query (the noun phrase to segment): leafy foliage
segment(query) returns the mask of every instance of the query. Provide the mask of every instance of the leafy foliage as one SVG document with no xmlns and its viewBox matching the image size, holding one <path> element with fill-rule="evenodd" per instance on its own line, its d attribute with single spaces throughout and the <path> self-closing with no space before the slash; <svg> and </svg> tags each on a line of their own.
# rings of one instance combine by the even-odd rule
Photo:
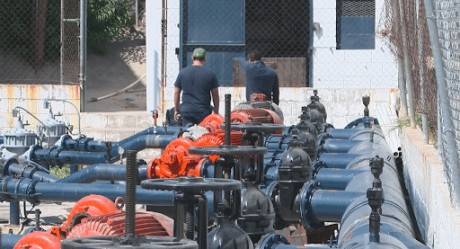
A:
<svg viewBox="0 0 460 249">
<path fill-rule="evenodd" d="M 130 12 L 130 0 L 92 0 L 88 2 L 88 10 L 87 17 L 88 35 L 87 40 L 88 48 L 88 52 L 98 54 L 107 54 L 107 49 L 101 45 L 107 41 L 112 39 L 119 35 L 123 28 L 132 23 Z"/>
</svg>

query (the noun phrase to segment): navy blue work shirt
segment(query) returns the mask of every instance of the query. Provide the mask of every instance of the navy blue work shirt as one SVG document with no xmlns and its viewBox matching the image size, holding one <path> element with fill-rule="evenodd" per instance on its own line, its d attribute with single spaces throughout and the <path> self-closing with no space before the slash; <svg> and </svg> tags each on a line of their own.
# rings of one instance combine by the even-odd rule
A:
<svg viewBox="0 0 460 249">
<path fill-rule="evenodd" d="M 180 112 L 183 116 L 187 116 L 191 117 L 195 116 L 205 117 L 212 113 L 211 102 L 211 95 L 210 91 L 215 88 L 219 87 L 216 74 L 209 69 L 203 66 L 193 66 L 193 65 L 185 68 L 180 71 L 176 80 L 174 86 L 182 89 L 182 103 L 180 106 Z"/>
<path fill-rule="evenodd" d="M 262 93 L 266 95 L 266 100 L 268 101 L 273 100 L 274 103 L 279 104 L 279 83 L 277 74 L 275 70 L 265 65 L 262 61 L 258 61 L 254 63 L 248 61 L 243 57 L 239 57 L 238 60 L 245 73 L 246 77 L 246 97 L 247 101 L 250 101 L 250 95 L 254 93 Z"/>
</svg>

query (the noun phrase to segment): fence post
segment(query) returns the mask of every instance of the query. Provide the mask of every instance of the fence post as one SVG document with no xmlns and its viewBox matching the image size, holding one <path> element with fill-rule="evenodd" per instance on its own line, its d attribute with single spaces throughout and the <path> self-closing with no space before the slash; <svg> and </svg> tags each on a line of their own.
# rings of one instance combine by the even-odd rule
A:
<svg viewBox="0 0 460 249">
<path fill-rule="evenodd" d="M 404 115 L 408 115 L 407 100 L 406 84 L 404 76 L 404 64 L 403 59 L 402 57 L 398 55 L 398 84 L 400 92 L 400 97 L 401 107 L 404 114 Z"/>
<path fill-rule="evenodd" d="M 407 33 L 405 24 L 403 21 L 403 11 L 402 0 L 399 0 L 399 16 L 398 20 L 400 21 L 402 31 L 402 35 L 403 39 L 402 38 L 403 47 L 404 61 L 406 76 L 406 82 L 408 94 L 409 114 L 410 119 L 411 123 L 411 127 L 414 128 L 416 123 L 415 122 L 415 110 L 413 94 L 413 85 L 411 68 L 410 64 L 408 51 L 406 37 Z M 398 10 L 395 11 L 398 12 Z"/>
<path fill-rule="evenodd" d="M 87 43 L 87 35 L 86 37 L 87 31 L 87 0 L 80 0 L 80 78 L 79 76 L 80 84 L 80 107 L 81 111 L 85 111 L 86 93 L 86 65 Z"/>
<path fill-rule="evenodd" d="M 424 144 L 428 144 L 429 140 L 428 133 L 428 121 L 426 113 L 426 108 L 425 97 L 424 88 L 425 80 L 424 75 L 425 71 L 423 66 L 421 66 L 420 69 L 420 99 L 421 103 L 422 119 L 422 124 L 423 142 Z M 418 48 L 418 54 L 420 63 L 421 61 L 422 63 L 424 59 L 423 56 L 423 35 L 421 32 L 417 32 L 418 36 L 417 38 L 418 42 L 417 44 Z M 416 0 L 416 5 L 417 11 L 416 9 L 417 17 L 417 26 L 420 27 L 420 23 L 419 7 L 422 4 L 420 0 Z"/>
<path fill-rule="evenodd" d="M 447 147 L 448 161 L 450 166 L 451 176 L 451 182 L 453 185 L 453 193 L 450 194 L 453 196 L 453 202 L 456 202 L 457 208 L 460 203 L 460 187 L 458 163 L 458 159 L 457 148 L 455 138 L 455 133 L 453 129 L 453 125 L 450 105 L 447 90 L 447 85 L 445 79 L 445 75 L 443 67 L 442 55 L 440 50 L 438 33 L 433 12 L 433 5 L 432 0 L 424 0 L 428 28 L 435 66 L 437 85 L 438 85 L 439 101 L 442 115 L 442 119 L 444 126 L 442 130 L 446 133 L 446 140 L 447 146 L 442 147 Z M 443 152 L 443 157 L 447 154 Z M 441 129 L 438 126 L 438 131 Z"/>
</svg>

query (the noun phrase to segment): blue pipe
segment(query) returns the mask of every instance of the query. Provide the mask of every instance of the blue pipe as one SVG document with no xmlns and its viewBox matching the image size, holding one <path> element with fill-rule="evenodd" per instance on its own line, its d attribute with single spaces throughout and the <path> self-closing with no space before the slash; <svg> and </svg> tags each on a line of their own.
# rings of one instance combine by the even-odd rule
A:
<svg viewBox="0 0 460 249">
<path fill-rule="evenodd" d="M 310 221 L 321 222 L 339 222 L 341 219 L 345 211 L 351 203 L 359 197 L 363 195 L 363 192 L 336 191 L 338 190 L 315 190 L 311 196 L 311 198 L 308 203 L 309 204 L 305 203 L 304 208 L 304 213 L 310 217 Z"/>
<path fill-rule="evenodd" d="M 82 198 L 92 194 L 105 196 L 113 201 L 118 197 L 125 197 L 125 186 L 120 184 L 95 183 L 91 184 L 67 183 L 43 183 L 36 180 L 28 179 L 14 179 L 9 176 L 1 178 L 0 183 L 4 191 L 2 194 L 2 199 L 13 201 L 28 201 L 31 203 L 37 203 L 49 201 L 52 202 L 76 202 Z M 142 189 L 140 186 L 136 186 L 136 204 L 153 204 L 173 207 L 175 192 L 167 191 L 160 191 L 148 190 Z"/>
<path fill-rule="evenodd" d="M 363 141 L 357 140 L 337 139 L 328 139 L 322 144 L 318 146 L 318 152 L 321 153 L 346 153 L 352 148 L 358 144 L 362 142 Z"/>
<path fill-rule="evenodd" d="M 319 161 L 323 162 L 329 168 L 339 168 L 344 169 L 354 160 L 363 155 L 359 154 L 341 153 L 340 154 L 336 153 L 324 153 L 319 156 L 319 157 L 318 161 L 313 163 L 313 167 Z"/>
<path fill-rule="evenodd" d="M 97 181 L 124 181 L 126 178 L 126 166 L 122 164 L 98 164 L 87 167 L 63 179 L 56 181 L 58 183 L 91 183 Z M 147 174 L 147 165 L 143 165 L 138 168 L 138 176 L 137 174 L 138 183 L 143 180 L 148 179 Z"/>
<path fill-rule="evenodd" d="M 108 162 L 107 153 L 95 152 L 90 152 L 68 151 L 63 151 L 56 147 L 54 147 L 46 150 L 38 149 L 34 151 L 30 159 L 40 164 L 55 165 L 62 166 L 66 164 L 92 164 L 103 163 Z"/>
<path fill-rule="evenodd" d="M 24 235 L 8 234 L 1 234 L 1 249 L 13 249 L 17 243 L 23 236 Z"/>
<path fill-rule="evenodd" d="M 93 138 L 84 137 L 80 137 L 76 139 L 72 139 L 69 135 L 64 135 L 61 139 L 61 146 L 66 150 L 78 151 L 95 152 L 100 152 L 107 151 L 107 142 L 101 141 L 93 141 Z M 122 141 L 116 143 L 111 141 L 112 145 L 114 144 L 125 144 L 142 136 L 153 135 L 166 135 L 176 137 L 179 132 L 186 127 L 176 127 L 172 126 L 167 128 L 163 127 L 151 127 L 122 140 Z"/>
<path fill-rule="evenodd" d="M 353 170 L 334 168 L 320 168 L 318 172 L 313 178 L 319 182 L 324 189 L 345 190 L 350 181 L 351 181 L 359 175 L 365 172 L 369 172 L 369 170 Z"/>
<path fill-rule="evenodd" d="M 380 232 L 380 244 L 387 245 L 383 248 L 393 247 L 391 248 L 429 248 L 414 239 L 414 229 L 413 229 L 410 217 L 406 209 L 405 203 L 397 203 L 390 200 L 386 197 L 381 209 Z M 363 196 L 354 201 L 345 212 L 341 221 L 341 227 L 338 238 L 338 248 L 347 248 L 352 245 L 363 245 L 370 244 L 369 239 L 369 214 L 372 213 L 366 196 Z"/>
<path fill-rule="evenodd" d="M 113 143 L 109 158 L 107 158 L 107 153 L 97 152 L 63 151 L 63 148 L 59 147 L 54 147 L 46 150 L 40 149 L 36 145 L 30 152 L 29 158 L 34 161 L 41 164 L 53 164 L 57 165 L 72 164 L 95 164 L 109 162 L 113 162 L 119 159 L 118 150 L 119 147 L 123 147 L 125 151 L 132 150 L 139 151 L 148 148 L 165 148 L 169 143 L 175 139 L 175 136 L 165 135 L 143 135 L 128 141 L 117 143 Z M 126 157 L 126 154 L 122 155 Z"/>
<path fill-rule="evenodd" d="M 53 182 L 59 180 L 56 176 L 51 175 L 42 168 L 37 166 L 33 164 L 28 164 L 24 166 L 19 165 L 18 162 L 15 158 L 11 158 L 4 163 L 2 169 L 2 175 L 4 176 L 9 175 L 14 176 L 17 178 L 23 177 L 32 179 L 36 179 L 45 182 Z"/>
<path fill-rule="evenodd" d="M 143 135 L 129 140 L 125 139 L 118 143 L 112 143 L 112 149 L 110 153 L 111 161 L 119 159 L 118 148 L 121 147 L 125 150 L 125 154 L 122 156 L 125 157 L 126 155 L 126 151 L 130 150 L 139 151 L 148 148 L 159 148 L 164 149 L 170 143 L 178 136 L 166 135 Z"/>
</svg>

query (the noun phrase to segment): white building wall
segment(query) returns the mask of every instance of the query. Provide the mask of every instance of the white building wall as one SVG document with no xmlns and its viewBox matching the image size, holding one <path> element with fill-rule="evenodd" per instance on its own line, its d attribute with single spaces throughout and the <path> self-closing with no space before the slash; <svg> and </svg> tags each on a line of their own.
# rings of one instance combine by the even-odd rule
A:
<svg viewBox="0 0 460 249">
<path fill-rule="evenodd" d="M 375 49 L 371 50 L 336 50 L 336 0 L 313 0 L 313 22 L 319 24 L 321 29 L 314 31 L 313 46 L 313 78 L 312 86 L 316 88 L 397 88 L 398 84 L 397 78 L 398 74 L 396 61 L 393 55 L 381 39 L 385 39 L 379 35 L 379 30 L 378 23 L 381 17 L 384 0 L 376 0 L 376 17 L 375 30 L 376 34 L 375 45 Z"/>
</svg>

